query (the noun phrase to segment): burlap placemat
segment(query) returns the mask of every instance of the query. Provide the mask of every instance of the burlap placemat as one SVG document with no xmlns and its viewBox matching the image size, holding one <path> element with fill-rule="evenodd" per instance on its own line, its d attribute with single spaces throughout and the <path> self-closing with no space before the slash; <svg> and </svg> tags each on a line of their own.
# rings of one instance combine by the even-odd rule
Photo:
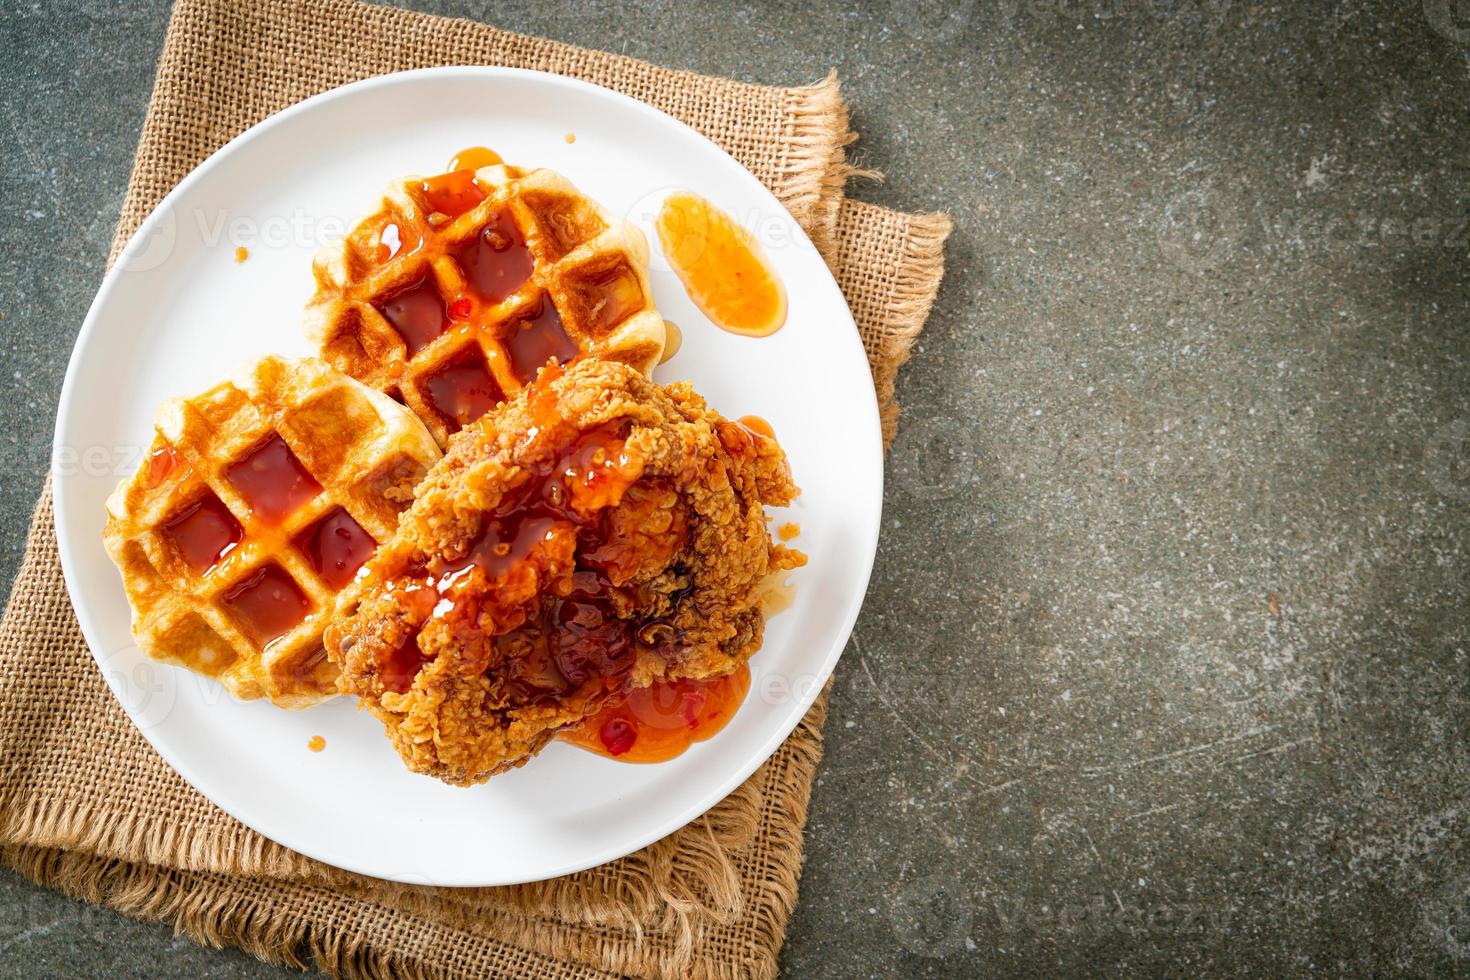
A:
<svg viewBox="0 0 1470 980">
<path fill-rule="evenodd" d="M 196 793 L 152 751 L 109 695 L 76 625 L 57 561 L 49 484 L 36 510 L 23 563 L 0 628 L 0 856 L 32 879 L 142 918 L 165 920 L 205 942 L 238 944 L 261 957 L 349 975 L 636 976 L 770 977 L 795 897 L 807 803 L 819 754 L 825 695 L 779 751 L 738 790 L 688 827 L 621 861 L 548 882 L 494 889 L 410 888 L 351 875 L 306 859 L 241 826 Z M 772 189 L 824 251 L 851 305 L 872 364 L 888 438 L 897 419 L 892 380 L 926 316 L 941 277 L 946 218 L 906 215 L 844 199 L 846 113 L 834 79 L 801 89 L 754 86 L 699 76 L 468 23 L 349 2 L 241 6 L 214 0 L 184 0 L 174 10 L 112 256 L 164 193 L 217 146 L 272 112 L 322 90 L 377 73 L 442 64 L 503 64 L 558 72 L 622 91 L 675 115 L 717 141 Z"/>
</svg>

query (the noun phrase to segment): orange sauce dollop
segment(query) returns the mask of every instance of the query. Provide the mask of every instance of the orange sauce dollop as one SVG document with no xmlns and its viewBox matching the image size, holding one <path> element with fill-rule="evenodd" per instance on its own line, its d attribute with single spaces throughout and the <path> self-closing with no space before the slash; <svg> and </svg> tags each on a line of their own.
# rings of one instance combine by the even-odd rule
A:
<svg viewBox="0 0 1470 980">
<path fill-rule="evenodd" d="M 787 302 L 783 284 L 763 254 L 753 234 L 707 200 L 686 190 L 673 193 L 663 202 L 655 222 L 663 252 L 691 298 L 714 323 L 727 331 L 751 337 L 769 336 L 786 322 Z"/>
<path fill-rule="evenodd" d="M 447 170 L 451 172 L 463 170 L 477 170 L 484 167 L 502 164 L 503 160 L 499 154 L 485 146 L 476 146 L 463 149 L 453 156 L 449 163 Z"/>
<path fill-rule="evenodd" d="M 449 217 L 457 217 L 472 209 L 487 196 L 475 180 L 475 172 L 471 170 L 455 170 L 444 174 L 428 178 L 422 181 L 420 188 L 431 211 L 441 213 Z"/>
<path fill-rule="evenodd" d="M 184 465 L 175 448 L 167 442 L 155 443 L 147 459 L 146 488 L 156 489 L 181 469 Z"/>
<path fill-rule="evenodd" d="M 662 762 L 679 756 L 695 742 L 707 740 L 725 727 L 744 701 L 750 686 L 750 671 L 745 665 L 727 676 L 703 680 L 661 681 L 618 698 L 578 726 L 562 733 L 560 738 L 572 745 L 618 761 L 643 763 Z"/>
<path fill-rule="evenodd" d="M 482 146 L 476 146 L 461 150 L 452 158 L 445 173 L 425 179 L 420 188 L 428 207 L 451 218 L 464 214 L 483 201 L 486 195 L 475 179 L 475 172 L 479 168 L 503 163 L 502 158 L 494 151 Z"/>
<path fill-rule="evenodd" d="M 775 439 L 774 430 L 768 421 L 761 417 L 752 415 L 740 417 L 738 424 L 750 432 L 768 439 Z"/>
<path fill-rule="evenodd" d="M 673 322 L 665 319 L 664 323 L 666 334 L 665 345 L 659 363 L 662 364 L 667 362 L 678 353 L 682 345 L 682 330 Z"/>
</svg>

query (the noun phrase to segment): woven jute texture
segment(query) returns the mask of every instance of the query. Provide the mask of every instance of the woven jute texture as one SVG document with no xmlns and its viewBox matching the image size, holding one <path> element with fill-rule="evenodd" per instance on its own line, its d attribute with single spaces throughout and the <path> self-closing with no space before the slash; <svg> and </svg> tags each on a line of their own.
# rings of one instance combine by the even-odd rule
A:
<svg viewBox="0 0 1470 980">
<path fill-rule="evenodd" d="M 138 917 L 166 921 L 203 942 L 238 945 L 263 958 L 349 976 L 593 977 L 608 976 L 772 977 L 797 888 L 807 805 L 819 753 L 825 694 L 778 752 L 732 795 L 684 829 L 620 861 L 551 881 L 491 890 L 408 887 L 350 875 L 295 854 L 237 823 L 193 790 L 154 753 L 110 696 L 80 634 L 60 575 L 49 485 L 37 506 L 23 562 L 0 628 L 0 857 L 31 879 Z M 500 64 L 557 72 L 607 86 L 653 104 L 709 135 L 768 185 L 821 247 L 850 303 L 873 368 L 887 438 L 897 422 L 892 384 L 938 290 L 948 221 L 941 215 L 906 215 L 845 199 L 847 121 L 835 78 L 807 88 L 773 88 L 708 78 L 460 21 L 347 2 L 239 5 L 218 0 L 183 0 L 174 11 L 112 256 L 163 195 L 210 152 L 261 118 L 322 90 L 383 72 L 445 64 Z"/>
</svg>

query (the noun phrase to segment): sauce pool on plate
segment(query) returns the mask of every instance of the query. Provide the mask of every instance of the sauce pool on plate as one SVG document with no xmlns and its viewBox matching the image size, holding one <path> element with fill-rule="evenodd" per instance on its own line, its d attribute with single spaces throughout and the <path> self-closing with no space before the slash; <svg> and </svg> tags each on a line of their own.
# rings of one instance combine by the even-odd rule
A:
<svg viewBox="0 0 1470 980">
<path fill-rule="evenodd" d="M 783 283 L 764 255 L 754 236 L 711 202 L 690 192 L 678 191 L 665 198 L 655 222 L 662 250 L 693 301 L 716 325 L 729 332 L 752 337 L 766 337 L 781 328 L 786 320 L 787 302 Z"/>
<path fill-rule="evenodd" d="M 450 172 L 465 170 L 474 170 L 503 163 L 501 156 L 495 151 L 483 146 L 476 146 L 463 149 L 452 157 L 446 169 Z"/>
<path fill-rule="evenodd" d="M 666 336 L 664 349 L 659 362 L 661 364 L 666 363 L 676 355 L 681 347 L 683 337 L 681 329 L 672 321 L 664 320 Z"/>
<path fill-rule="evenodd" d="M 660 681 L 613 701 L 578 726 L 562 733 L 560 739 L 578 747 L 619 761 L 645 763 L 668 761 L 682 754 L 695 742 L 707 740 L 725 727 L 744 701 L 750 686 L 749 666 L 743 666 L 726 676 L 704 680 Z"/>
</svg>

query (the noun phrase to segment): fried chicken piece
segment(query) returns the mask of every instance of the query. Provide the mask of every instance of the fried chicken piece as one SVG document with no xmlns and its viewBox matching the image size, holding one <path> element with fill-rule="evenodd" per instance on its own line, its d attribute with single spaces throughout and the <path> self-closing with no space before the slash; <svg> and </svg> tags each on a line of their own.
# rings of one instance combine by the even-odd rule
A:
<svg viewBox="0 0 1470 980">
<path fill-rule="evenodd" d="M 564 369 L 549 365 L 532 385 L 453 438 L 444 459 L 430 471 L 393 539 L 383 545 L 355 586 L 345 592 L 324 638 L 328 655 L 342 670 L 340 685 L 378 716 L 409 768 L 463 786 L 523 764 L 559 732 L 594 714 L 616 695 L 664 679 L 714 677 L 736 670 L 759 648 L 763 633 L 762 584 L 767 576 L 806 563 L 802 554 L 771 541 L 763 506 L 788 504 L 796 495 L 786 458 L 767 428 L 726 421 L 686 385 L 659 386 L 625 365 L 586 359 Z"/>
</svg>

